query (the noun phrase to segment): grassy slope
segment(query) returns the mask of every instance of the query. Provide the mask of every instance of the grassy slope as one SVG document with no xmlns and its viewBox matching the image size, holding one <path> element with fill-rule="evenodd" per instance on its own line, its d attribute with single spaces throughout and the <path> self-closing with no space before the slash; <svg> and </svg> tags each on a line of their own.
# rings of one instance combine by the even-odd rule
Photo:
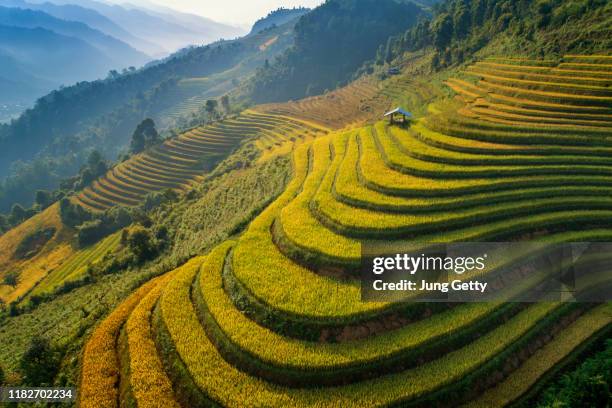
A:
<svg viewBox="0 0 612 408">
<path fill-rule="evenodd" d="M 6 285 L 0 285 L 0 299 L 8 303 L 26 294 L 32 287 L 66 259 L 75 252 L 69 243 L 74 231 L 64 226 L 60 219 L 58 205 L 57 204 L 48 208 L 0 237 L 0 278 L 4 277 L 11 272 L 18 272 L 18 284 L 14 287 Z M 29 235 L 35 232 L 47 228 L 55 228 L 55 235 L 43 246 L 39 252 L 30 259 L 21 260 L 14 257 L 15 250 L 21 241 Z"/>
<path fill-rule="evenodd" d="M 156 262 L 132 271 L 126 271 L 103 277 L 91 284 L 74 290 L 42 304 L 30 312 L 16 317 L 8 318 L 0 324 L 0 365 L 9 376 L 14 376 L 19 360 L 33 336 L 42 335 L 52 339 L 54 345 L 62 347 L 66 352 L 60 375 L 69 384 L 76 384 L 78 372 L 78 354 L 88 333 L 97 322 L 111 311 L 137 287 L 152 276 L 174 268 L 195 254 L 205 252 L 243 227 L 253 214 L 282 191 L 289 173 L 289 159 L 282 157 L 277 157 L 260 164 L 236 169 L 236 163 L 244 163 L 246 154 L 243 150 L 229 157 L 201 190 L 157 215 L 157 222 L 163 222 L 173 230 L 178 232 L 175 239 L 176 245 Z M 25 223 L 13 232 L 0 238 L 0 242 L 8 248 L 10 243 L 5 237 L 16 237 L 35 228 Z M 33 221 L 39 220 L 38 215 Z"/>
</svg>

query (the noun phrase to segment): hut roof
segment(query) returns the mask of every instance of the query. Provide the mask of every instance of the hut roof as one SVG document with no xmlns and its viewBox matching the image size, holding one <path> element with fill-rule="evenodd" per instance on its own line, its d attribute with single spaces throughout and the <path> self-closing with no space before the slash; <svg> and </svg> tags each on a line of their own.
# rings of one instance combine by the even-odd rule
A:
<svg viewBox="0 0 612 408">
<path fill-rule="evenodd" d="M 411 113 L 400 107 L 397 108 L 392 110 L 384 114 L 384 118 L 385 117 L 395 114 L 401 114 L 407 117 L 413 117 L 412 113 Z"/>
</svg>

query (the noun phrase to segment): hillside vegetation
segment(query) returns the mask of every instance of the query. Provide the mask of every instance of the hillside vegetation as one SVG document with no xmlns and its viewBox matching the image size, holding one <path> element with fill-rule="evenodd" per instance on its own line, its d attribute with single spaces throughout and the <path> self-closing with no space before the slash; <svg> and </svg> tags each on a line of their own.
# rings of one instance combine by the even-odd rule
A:
<svg viewBox="0 0 612 408">
<path fill-rule="evenodd" d="M 74 251 L 70 244 L 74 231 L 62 224 L 57 205 L 53 205 L 44 211 L 26 221 L 17 227 L 0 236 L 0 294 L 0 299 L 7 304 L 25 295 L 42 279 L 52 270 L 63 263 L 64 259 L 70 256 Z M 25 258 L 18 255 L 18 246 L 28 243 L 29 239 L 42 231 L 47 231 L 51 233 L 37 245 L 29 244 L 28 254 Z"/>
<path fill-rule="evenodd" d="M 277 102 L 317 95 L 348 83 L 357 69 L 366 61 L 374 58 L 377 48 L 390 36 L 402 32 L 416 23 L 418 17 L 423 14 L 422 10 L 410 2 L 396 2 L 392 0 L 365 0 L 361 1 L 341 0 L 331 0 L 300 18 L 295 27 L 295 44 L 275 61 L 265 65 L 247 86 L 248 97 L 257 102 Z"/>
<path fill-rule="evenodd" d="M 274 11 L 270 12 L 267 16 L 260 19 L 256 21 L 251 30 L 251 33 L 257 33 L 263 30 L 269 29 L 275 26 L 280 26 L 309 12 L 311 9 L 300 7 L 290 9 L 286 8 L 280 8 Z"/>
<path fill-rule="evenodd" d="M 293 178 L 282 194 L 257 217 L 240 236 L 217 247 L 205 257 L 197 257 L 139 291 L 138 299 L 130 298 L 94 332 L 84 353 L 81 407 L 115 401 L 118 395 L 147 407 L 162 399 L 170 405 L 199 406 L 213 403 L 239 407 L 246 401 L 263 406 L 439 406 L 452 399 L 453 405 L 498 406 L 517 399 L 562 359 L 586 342 L 608 334 L 612 317 L 609 305 L 545 303 L 527 305 L 487 303 L 463 304 L 451 308 L 417 303 L 361 303 L 358 281 L 353 278 L 360 265 L 359 239 L 389 240 L 409 238 L 430 242 L 508 240 L 540 237 L 550 242 L 610 240 L 609 157 L 607 137 L 612 133 L 612 65 L 608 56 L 565 56 L 561 62 L 504 57 L 484 60 L 447 80 L 456 97 L 440 98 L 409 129 L 381 123 L 334 132 L 298 146 L 293 152 Z M 536 285 L 540 272 L 534 271 L 524 285 Z M 166 384 L 151 394 L 152 384 Z M 105 339 L 120 338 L 118 346 Z"/>
<path fill-rule="evenodd" d="M 360 277 L 363 240 L 390 246 L 404 242 L 462 242 L 533 241 L 551 243 L 610 242 L 612 235 L 612 57 L 606 34 L 610 5 L 597 1 L 450 0 L 430 8 L 429 20 L 410 2 L 332 0 L 300 18 L 292 35 L 291 25 L 261 30 L 250 44 L 260 50 L 247 55 L 264 65 L 244 86 L 230 93 L 234 102 L 261 84 L 262 100 L 290 90 L 296 101 L 277 101 L 245 108 L 161 139 L 150 120 L 142 121 L 133 135 L 130 157 L 111 168 L 96 154 L 89 162 L 100 177 L 73 196 L 49 195 L 48 200 L 61 200 L 0 236 L 0 297 L 11 304 L 0 307 L 0 364 L 9 385 L 27 384 L 30 349 L 46 345 L 48 360 L 62 361 L 46 374 L 49 384 L 78 387 L 78 407 L 245 407 L 463 407 L 531 406 L 554 399 L 554 404 L 586 405 L 594 401 L 577 389 L 592 385 L 599 406 L 609 385 L 605 363 L 579 364 L 612 335 L 612 304 L 577 302 L 510 302 L 442 303 L 362 301 Z M 241 61 L 207 74 L 175 78 L 160 92 L 176 101 L 197 87 L 200 95 L 232 82 L 230 72 L 241 71 Z M 522 290 L 537 289 L 549 271 L 531 267 L 525 257 L 495 266 L 519 266 Z M 585 286 L 589 291 L 609 284 L 610 253 L 583 258 L 588 269 L 599 272 Z M 263 49 L 284 48 L 282 34 L 301 38 L 276 61 L 261 61 Z M 391 123 L 381 115 L 399 105 L 415 115 L 406 123 Z M 332 34 L 345 46 L 360 38 L 368 52 L 353 57 L 350 47 L 333 47 Z M 213 50 L 195 49 L 174 57 L 196 63 L 198 51 L 212 59 Z M 239 41 L 216 49 L 222 58 L 240 57 L 223 48 L 246 46 Z M 563 47 L 542 48 L 546 38 L 564 38 Z M 571 379 L 558 383 L 559 374 L 576 368 Z M 158 66 L 161 73 L 174 64 L 170 59 Z M 480 275 L 467 272 L 457 279 L 469 280 Z M 380 35 L 376 46 L 364 39 Z"/>
<path fill-rule="evenodd" d="M 553 57 L 560 58 L 563 54 L 574 53 L 580 54 L 597 53 L 607 54 L 612 47 L 612 38 L 609 33 L 612 22 L 612 5 L 607 0 L 545 0 L 537 1 L 481 0 L 470 1 L 458 0 L 450 0 L 434 5 L 434 14 L 430 20 L 422 20 L 403 34 L 390 38 L 385 47 L 379 48 L 378 63 L 389 62 L 407 52 L 429 47 L 436 49 L 435 67 L 448 66 L 470 60 L 482 49 L 494 50 L 498 55 L 521 55 L 536 58 Z"/>
</svg>

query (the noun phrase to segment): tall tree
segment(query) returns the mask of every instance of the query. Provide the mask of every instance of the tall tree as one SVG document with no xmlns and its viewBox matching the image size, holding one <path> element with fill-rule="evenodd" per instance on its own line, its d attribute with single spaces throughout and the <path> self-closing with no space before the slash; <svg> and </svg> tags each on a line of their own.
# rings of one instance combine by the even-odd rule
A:
<svg viewBox="0 0 612 408">
<path fill-rule="evenodd" d="M 131 153 L 135 154 L 139 153 L 152 146 L 161 142 L 161 138 L 158 133 L 153 119 L 147 118 L 140 123 L 137 127 L 132 136 L 130 148 Z"/>
<path fill-rule="evenodd" d="M 229 96 L 227 95 L 223 95 L 221 98 L 221 104 L 226 114 L 229 113 L 231 108 L 230 103 Z"/>
<path fill-rule="evenodd" d="M 209 116 L 209 118 L 214 118 L 218 104 L 217 100 L 210 99 L 208 100 L 207 100 L 205 105 L 205 109 Z"/>
<path fill-rule="evenodd" d="M 40 386 L 51 385 L 59 367 L 59 359 L 56 351 L 52 348 L 48 339 L 40 337 L 34 337 L 31 341 L 30 345 L 22 357 L 20 363 L 20 370 L 23 377 L 23 381 L 25 385 L 34 386 Z"/>
</svg>

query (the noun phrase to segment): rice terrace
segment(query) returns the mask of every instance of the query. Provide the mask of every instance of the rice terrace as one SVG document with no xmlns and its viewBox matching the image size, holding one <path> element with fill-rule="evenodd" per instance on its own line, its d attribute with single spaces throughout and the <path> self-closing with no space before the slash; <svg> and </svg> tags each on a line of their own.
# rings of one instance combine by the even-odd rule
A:
<svg viewBox="0 0 612 408">
<path fill-rule="evenodd" d="M 612 403 L 612 254 L 587 252 L 587 245 L 612 243 L 612 3 L 602 0 L 420 0 L 334 0 L 303 2 L 304 8 L 283 0 L 245 32 L 216 21 L 166 2 L 128 4 L 23 2 L 19 10 L 0 0 L 1 27 L 26 24 L 16 17 L 26 8 L 41 21 L 62 21 L 64 37 L 81 21 L 83 44 L 112 23 L 125 60 L 128 49 L 150 57 L 147 64 L 109 73 L 105 80 L 75 77 L 74 84 L 43 94 L 19 118 L 0 125 L 0 263 L 0 401 L 8 406 L 159 407 L 609 407 Z M 477 298 L 473 301 L 425 300 L 416 295 L 373 301 L 366 296 L 369 248 L 385 248 L 384 255 L 400 253 L 407 243 L 417 243 L 421 257 L 435 245 L 494 243 L 504 245 L 455 278 L 467 288 L 479 280 L 496 279 L 514 266 L 509 299 Z M 504 254 L 504 249 L 532 244 L 571 248 L 554 296 L 535 301 L 520 300 L 519 292 L 539 293 L 557 261 L 552 253 Z M 154 59 L 152 51 L 195 34 L 204 23 L 219 32 L 213 41 L 194 38 Z M 167 42 L 140 30 L 118 29 L 126 15 L 136 23 L 156 22 Z M 19 60 L 0 43 L 0 56 L 17 68 Z M 247 2 L 231 0 L 227 8 L 245 6 Z M 25 71 L 10 80 L 17 85 Z"/>
</svg>

